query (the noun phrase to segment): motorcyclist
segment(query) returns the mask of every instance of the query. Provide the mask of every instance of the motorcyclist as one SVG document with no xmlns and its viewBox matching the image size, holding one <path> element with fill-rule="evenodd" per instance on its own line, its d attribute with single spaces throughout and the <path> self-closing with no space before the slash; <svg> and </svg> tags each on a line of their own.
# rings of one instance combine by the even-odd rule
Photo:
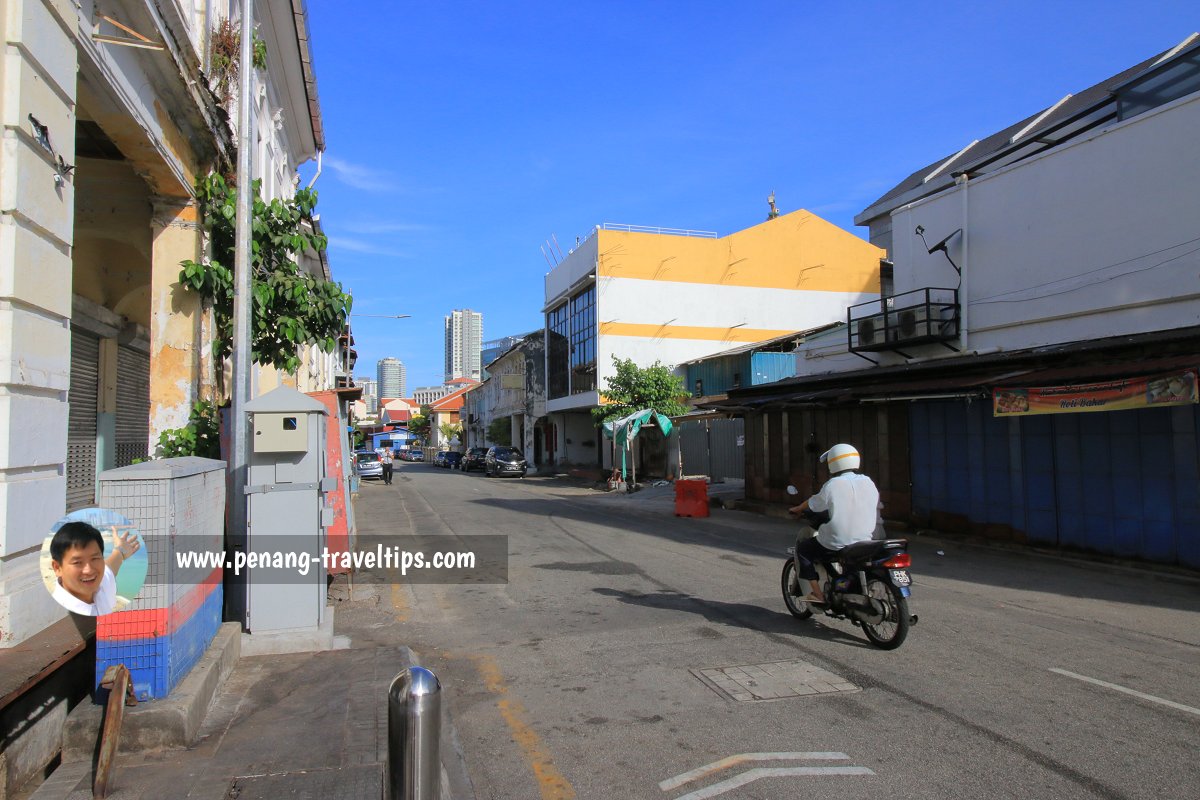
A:
<svg viewBox="0 0 1200 800">
<path fill-rule="evenodd" d="M 857 542 L 872 539 L 876 528 L 880 496 L 877 487 L 869 477 L 860 473 L 861 457 L 856 448 L 840 442 L 820 456 L 820 462 L 826 465 L 831 476 L 817 493 L 799 505 L 788 509 L 791 514 L 802 515 L 806 512 L 828 512 L 829 520 L 820 525 L 815 536 L 811 536 L 811 528 L 802 529 L 795 551 L 797 576 L 809 580 L 810 592 L 801 598 L 805 603 L 824 604 L 825 599 L 815 566 L 816 561 L 826 561 L 842 549 Z"/>
</svg>

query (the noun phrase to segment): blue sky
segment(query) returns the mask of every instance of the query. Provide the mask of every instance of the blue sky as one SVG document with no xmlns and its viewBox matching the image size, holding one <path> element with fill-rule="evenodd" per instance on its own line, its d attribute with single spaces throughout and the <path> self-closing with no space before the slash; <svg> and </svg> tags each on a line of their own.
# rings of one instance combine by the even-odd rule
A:
<svg viewBox="0 0 1200 800">
<path fill-rule="evenodd" d="M 335 279 L 354 292 L 356 313 L 413 315 L 410 320 L 354 319 L 359 375 L 374 375 L 376 361 L 388 355 L 405 361 L 411 388 L 443 381 L 443 317 L 457 307 L 483 312 L 485 340 L 540 328 L 546 262 L 539 248 L 555 236 L 563 251 L 600 222 L 711 230 L 724 235 L 764 221 L 771 190 L 782 213 L 804 208 L 864 237 L 852 217 L 913 171 L 1173 45 L 1200 28 L 1195 2 L 1116 2 L 895 3 L 776 0 L 769 2 L 586 2 L 411 2 L 308 0 L 308 11 L 327 148 L 316 189 Z"/>
</svg>

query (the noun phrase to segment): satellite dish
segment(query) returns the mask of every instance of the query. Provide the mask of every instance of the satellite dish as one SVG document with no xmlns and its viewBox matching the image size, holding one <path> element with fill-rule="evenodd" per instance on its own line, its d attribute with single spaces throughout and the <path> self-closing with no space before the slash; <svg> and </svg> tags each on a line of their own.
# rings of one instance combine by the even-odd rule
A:
<svg viewBox="0 0 1200 800">
<path fill-rule="evenodd" d="M 960 228 L 952 232 L 927 250 L 929 255 L 940 250 L 945 251 L 948 241 L 957 235 L 961 233 L 962 229 Z"/>
</svg>

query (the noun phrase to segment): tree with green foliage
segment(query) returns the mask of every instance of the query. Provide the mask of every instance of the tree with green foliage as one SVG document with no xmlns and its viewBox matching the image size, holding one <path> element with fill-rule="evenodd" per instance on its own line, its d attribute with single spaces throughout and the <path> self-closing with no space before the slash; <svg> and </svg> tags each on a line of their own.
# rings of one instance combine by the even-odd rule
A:
<svg viewBox="0 0 1200 800">
<path fill-rule="evenodd" d="M 430 411 L 428 406 L 421 406 L 419 413 L 411 417 L 408 423 L 408 429 L 410 433 L 423 439 L 427 439 L 430 425 Z"/>
<path fill-rule="evenodd" d="M 591 412 L 597 427 L 608 421 L 621 418 L 639 410 L 650 408 L 669 417 L 687 413 L 688 407 L 683 401 L 687 395 L 682 379 L 671 372 L 668 368 L 657 361 L 649 367 L 640 368 L 630 359 L 619 359 L 614 356 L 613 361 L 617 373 L 607 379 L 606 386 L 601 392 L 603 404 Z"/>
<path fill-rule="evenodd" d="M 492 420 L 489 424 L 487 430 L 487 440 L 497 445 L 511 446 L 511 432 L 512 428 L 511 421 L 508 417 L 503 417 Z"/>
<path fill-rule="evenodd" d="M 462 425 L 457 423 L 450 423 L 448 422 L 439 424 L 439 430 L 443 438 L 444 442 L 448 444 L 453 439 L 461 437 L 462 431 Z"/>
<path fill-rule="evenodd" d="M 302 188 L 289 200 L 276 199 L 266 203 L 260 196 L 261 180 L 253 183 L 251 270 L 252 276 L 251 344 L 254 362 L 294 374 L 300 365 L 299 347 L 315 344 L 328 353 L 334 351 L 339 337 L 344 333 L 352 301 L 339 284 L 310 275 L 301 269 L 296 258 L 306 250 L 324 251 L 328 238 L 316 232 L 312 222 L 317 198 L 316 192 Z M 206 259 L 181 261 L 180 283 L 213 307 L 216 324 L 213 346 L 214 356 L 221 361 L 231 354 L 233 334 L 234 264 L 237 196 L 236 187 L 214 172 L 198 182 L 197 195 L 203 223 L 211 238 L 211 255 Z"/>
</svg>

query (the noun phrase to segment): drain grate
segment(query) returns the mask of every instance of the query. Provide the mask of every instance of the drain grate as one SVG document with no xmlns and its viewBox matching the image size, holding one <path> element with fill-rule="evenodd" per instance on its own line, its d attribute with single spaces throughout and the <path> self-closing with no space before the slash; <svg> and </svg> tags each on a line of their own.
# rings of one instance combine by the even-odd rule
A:
<svg viewBox="0 0 1200 800">
<path fill-rule="evenodd" d="M 236 778 L 224 800 L 279 800 L 284 797 L 293 800 L 324 800 L 329 797 L 341 800 L 378 800 L 383 794 L 383 777 L 381 764 L 374 764 L 336 769 L 301 771 Z"/>
<path fill-rule="evenodd" d="M 737 701 L 769 700 L 803 696 L 860 691 L 859 687 L 835 674 L 798 659 L 762 664 L 726 667 L 691 671 L 695 676 L 724 697 Z"/>
</svg>

